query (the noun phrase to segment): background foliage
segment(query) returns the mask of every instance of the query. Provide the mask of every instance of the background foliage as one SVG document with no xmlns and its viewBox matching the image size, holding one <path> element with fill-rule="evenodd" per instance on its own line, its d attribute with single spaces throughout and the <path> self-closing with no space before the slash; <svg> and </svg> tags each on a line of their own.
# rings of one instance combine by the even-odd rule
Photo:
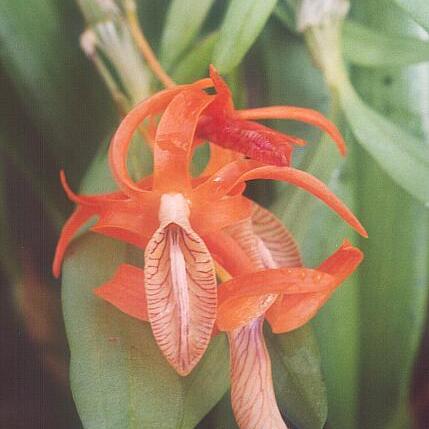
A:
<svg viewBox="0 0 429 429">
<path fill-rule="evenodd" d="M 358 239 L 321 205 L 297 190 L 269 182 L 250 185 L 249 193 L 276 212 L 297 237 L 308 265 L 316 265 L 348 236 L 366 251 L 362 268 L 334 296 L 310 326 L 280 337 L 267 333 L 279 406 L 293 427 L 313 429 L 325 426 L 334 429 L 426 427 L 429 399 L 427 302 L 429 247 L 429 9 L 424 0 L 355 0 L 336 43 L 301 35 L 295 26 L 299 0 L 248 1 L 138 0 L 138 16 L 145 33 L 164 66 L 177 82 L 188 82 L 205 75 L 209 64 L 214 63 L 230 82 L 238 105 L 291 104 L 319 109 L 340 125 L 349 146 L 349 157 L 340 160 L 332 144 L 313 129 L 296 123 L 274 123 L 277 128 L 305 137 L 310 144 L 296 155 L 296 164 L 322 179 L 355 210 L 370 234 L 369 240 Z M 125 428 L 236 428 L 229 406 L 227 348 L 224 337 L 218 337 L 195 372 L 186 379 L 178 377 L 162 360 L 147 327 L 125 316 L 92 295 L 91 289 L 105 280 L 120 261 L 138 261 L 142 255 L 116 242 L 88 234 L 76 240 L 64 269 L 62 302 L 64 315 L 60 315 L 60 289 L 49 272 L 58 231 L 71 208 L 59 187 L 58 170 L 64 168 L 75 190 L 80 185 L 83 192 L 100 192 L 114 187 L 106 167 L 105 148 L 122 112 L 161 86 L 150 73 L 132 37 L 121 2 L 94 0 L 18 0 L 0 3 L 0 85 L 2 97 L 0 123 L 0 173 L 1 361 L 0 427 Z M 135 139 L 132 168 L 140 175 L 151 167 L 143 140 Z M 79 36 L 86 28 L 96 36 L 96 48 L 87 59 L 79 46 Z M 196 157 L 196 169 L 204 163 L 204 151 Z M 69 349 L 71 353 L 71 400 L 68 372 Z"/>
</svg>

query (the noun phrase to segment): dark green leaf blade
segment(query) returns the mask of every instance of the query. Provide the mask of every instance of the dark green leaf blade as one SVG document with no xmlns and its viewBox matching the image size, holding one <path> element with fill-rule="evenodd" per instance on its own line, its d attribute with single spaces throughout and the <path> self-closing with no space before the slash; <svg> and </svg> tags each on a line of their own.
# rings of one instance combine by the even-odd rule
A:
<svg viewBox="0 0 429 429">
<path fill-rule="evenodd" d="M 127 247 L 110 239 L 90 234 L 75 242 L 64 265 L 63 274 L 63 308 L 71 354 L 71 386 L 78 411 L 85 428 L 124 428 L 151 427 L 168 428 L 175 427 L 181 418 L 183 403 L 183 394 L 180 378 L 165 362 L 152 337 L 149 325 L 130 318 L 93 294 L 93 289 L 109 279 L 114 273 L 116 267 L 126 259 Z"/>
<path fill-rule="evenodd" d="M 346 59 L 352 63 L 358 65 L 370 67 L 393 66 L 400 66 L 429 61 L 429 42 L 413 37 L 408 37 L 401 35 L 395 35 L 379 32 L 353 21 L 345 21 L 343 28 L 343 48 Z"/>
<path fill-rule="evenodd" d="M 275 9 L 274 12 L 277 18 L 291 31 L 295 32 L 297 31 L 296 26 L 296 15 L 298 10 L 299 0 L 279 0 Z"/>
<path fill-rule="evenodd" d="M 171 66 L 189 46 L 198 33 L 213 3 L 213 0 L 173 0 L 170 4 L 165 23 L 161 43 L 161 60 L 167 68 Z"/>
<path fill-rule="evenodd" d="M 180 427 L 182 429 L 194 428 L 202 419 L 224 395 L 229 387 L 229 357 L 227 340 L 224 334 L 220 334 L 212 340 L 209 348 L 201 362 L 189 376 L 184 381 L 185 396 L 184 405 L 184 415 Z"/>
<path fill-rule="evenodd" d="M 64 265 L 63 282 L 63 308 L 71 354 L 71 379 L 73 395 L 81 418 L 85 428 L 130 428 L 147 427 L 192 429 L 223 396 L 228 387 L 229 380 L 227 346 L 224 338 L 220 336 L 214 339 L 201 362 L 189 377 L 183 379 L 167 364 L 154 341 L 149 324 L 132 319 L 93 294 L 93 289 L 109 279 L 119 264 L 129 260 L 129 249 L 121 243 L 91 234 L 87 234 L 75 242 Z"/>
<path fill-rule="evenodd" d="M 207 76 L 210 63 L 215 45 L 220 35 L 216 32 L 204 38 L 195 45 L 190 53 L 183 58 L 174 69 L 172 75 L 176 82 L 181 83 L 188 83 L 203 77 Z"/>
<path fill-rule="evenodd" d="M 219 70 L 223 74 L 229 73 L 234 67 L 238 65 L 252 45 L 260 33 L 271 14 L 276 4 L 277 0 L 256 0 L 252 1 L 244 0 L 232 0 L 229 5 L 228 9 L 220 30 L 220 35 L 213 54 L 213 63 Z"/>
<path fill-rule="evenodd" d="M 320 354 L 316 339 L 309 324 L 288 334 L 276 335 L 270 333 L 268 329 L 264 330 L 267 341 L 267 346 L 271 357 L 273 377 L 277 400 L 281 411 L 295 426 L 301 429 L 322 429 L 326 421 L 327 413 L 326 391 L 320 365 Z"/>
<path fill-rule="evenodd" d="M 81 25 L 77 9 L 73 3 L 56 0 L 39 1 L 35 0 L 18 0 L 11 2 L 0 2 L 0 35 L 1 43 L 0 58 L 7 73 L 15 85 L 28 114 L 40 129 L 57 161 L 74 166 L 74 174 L 82 171 L 83 161 L 69 155 L 79 149 L 81 154 L 93 154 L 101 136 L 106 132 L 106 119 L 112 118 L 113 109 L 107 98 L 102 96 L 102 87 L 95 78 L 88 62 L 80 52 L 78 41 L 78 29 Z"/>
</svg>

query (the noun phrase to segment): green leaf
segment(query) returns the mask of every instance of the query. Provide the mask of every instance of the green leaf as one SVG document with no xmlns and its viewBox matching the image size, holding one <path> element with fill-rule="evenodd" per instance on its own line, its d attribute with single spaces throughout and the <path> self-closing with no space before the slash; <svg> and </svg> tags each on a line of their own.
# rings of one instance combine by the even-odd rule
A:
<svg viewBox="0 0 429 429">
<path fill-rule="evenodd" d="M 267 346 L 271 357 L 273 378 L 278 403 L 282 414 L 287 416 L 288 420 L 301 429 L 312 429 L 323 428 L 326 421 L 327 413 L 326 391 L 320 365 L 320 354 L 316 339 L 310 326 L 306 326 L 287 334 L 275 335 L 265 330 L 265 336 L 267 340 Z"/>
<path fill-rule="evenodd" d="M 277 18 L 290 30 L 294 32 L 297 32 L 296 25 L 296 16 L 298 8 L 299 2 L 301 0 L 279 0 L 275 8 L 274 13 Z"/>
<path fill-rule="evenodd" d="M 244 0 L 232 0 L 229 5 L 228 9 L 220 30 L 220 36 L 215 48 L 213 55 L 213 64 L 219 69 L 220 73 L 226 74 L 239 64 L 260 33 L 271 14 L 276 4 L 277 0 L 256 0 L 252 1 Z"/>
<path fill-rule="evenodd" d="M 161 59 L 164 65 L 168 68 L 172 65 L 189 46 L 198 34 L 203 23 L 213 3 L 213 0 L 173 0 L 170 4 L 168 11 L 161 41 Z"/>
<path fill-rule="evenodd" d="M 364 151 L 360 151 L 358 160 L 360 221 L 368 228 L 369 238 L 362 243 L 365 257 L 360 274 L 361 353 L 360 396 L 360 411 L 359 422 L 361 427 L 378 427 L 392 429 L 413 427 L 410 409 L 410 388 L 422 331 L 427 314 L 429 250 L 429 218 L 427 208 L 404 192 Z M 419 135 L 425 134 L 427 113 L 425 103 L 429 96 L 426 82 L 429 75 L 425 67 L 412 67 L 402 70 L 386 68 L 378 70 L 356 70 L 353 82 L 368 103 L 400 126 L 406 126 Z M 399 8 L 392 7 L 391 1 L 380 1 L 364 0 L 355 4 L 356 17 L 365 17 L 366 23 L 376 30 L 400 33 L 407 37 L 421 30 L 405 16 Z M 396 356 L 392 360 L 387 356 Z"/>
<path fill-rule="evenodd" d="M 231 402 L 231 394 L 229 389 L 224 396 L 218 403 L 210 412 L 200 423 L 197 427 L 197 429 L 239 429 L 235 420 L 233 413 Z"/>
<path fill-rule="evenodd" d="M 118 266 L 124 262 L 140 264 L 143 256 L 130 246 L 92 233 L 87 233 L 74 242 L 64 264 L 62 289 L 64 318 L 71 352 L 71 385 L 78 412 L 86 429 L 111 428 L 122 428 L 126 429 L 146 427 L 192 429 L 223 396 L 229 385 L 228 352 L 225 337 L 220 335 L 214 339 L 202 360 L 189 377 L 180 377 L 168 364 L 154 341 L 149 324 L 133 319 L 95 296 L 92 290 L 111 278 Z M 103 151 L 94 162 L 84 184 L 83 193 L 112 191 L 112 179 L 106 171 L 105 155 Z"/>
<path fill-rule="evenodd" d="M 392 66 L 400 66 L 429 61 L 429 42 L 413 37 L 406 37 L 402 35 L 393 35 L 373 30 L 356 22 L 350 21 L 345 21 L 343 28 L 343 48 L 346 59 L 354 64 L 371 67 Z"/>
<path fill-rule="evenodd" d="M 185 58 L 182 59 L 174 69 L 172 75 L 175 81 L 179 83 L 188 83 L 203 77 L 207 76 L 210 63 L 215 45 L 220 35 L 216 32 L 206 37 L 197 43 Z"/>
<path fill-rule="evenodd" d="M 362 209 L 360 219 L 368 229 L 370 239 L 369 243 L 362 243 L 365 257 L 360 276 L 361 328 L 361 407 L 360 424 L 364 427 L 388 427 L 383 424 L 396 416 L 396 411 L 402 408 L 408 409 L 409 385 L 425 316 L 428 279 L 427 271 L 428 261 L 428 231 L 429 219 L 427 211 L 389 179 L 368 157 L 363 154 L 360 159 L 362 195 L 360 201 Z M 394 355 L 396 359 L 385 359 L 390 355 Z"/>
<path fill-rule="evenodd" d="M 112 118 L 112 108 L 106 97 L 100 97 L 101 88 L 84 56 L 80 53 L 77 28 L 82 26 L 73 3 L 56 0 L 17 0 L 12 2 L 0 2 L 0 36 L 1 42 L 0 59 L 8 75 L 15 85 L 28 114 L 35 122 L 45 137 L 47 144 L 57 160 L 63 165 L 71 166 L 75 176 L 85 165 L 82 160 L 70 154 L 93 154 L 100 138 L 105 132 L 106 119 Z"/>
<path fill-rule="evenodd" d="M 428 184 L 429 176 L 429 153 L 427 144 L 421 141 L 401 127 L 387 119 L 364 103 L 351 86 L 341 86 L 340 93 L 341 105 L 355 137 L 359 142 L 387 173 L 395 181 L 417 199 L 424 203 L 429 202 L 429 188 Z"/>
<path fill-rule="evenodd" d="M 429 31 L 429 3 L 425 0 L 394 0 L 394 2 L 402 8 L 418 23 L 427 31 Z"/>
</svg>

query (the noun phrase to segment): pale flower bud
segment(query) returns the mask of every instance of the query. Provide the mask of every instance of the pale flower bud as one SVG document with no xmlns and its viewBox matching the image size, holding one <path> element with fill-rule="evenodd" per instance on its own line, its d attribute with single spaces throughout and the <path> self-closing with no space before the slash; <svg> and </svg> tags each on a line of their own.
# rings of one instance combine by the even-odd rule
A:
<svg viewBox="0 0 429 429">
<path fill-rule="evenodd" d="M 316 27 L 333 20 L 340 20 L 345 17 L 349 9 L 350 5 L 349 0 L 302 0 L 301 5 L 297 13 L 297 29 L 302 32 L 311 27 Z"/>
</svg>

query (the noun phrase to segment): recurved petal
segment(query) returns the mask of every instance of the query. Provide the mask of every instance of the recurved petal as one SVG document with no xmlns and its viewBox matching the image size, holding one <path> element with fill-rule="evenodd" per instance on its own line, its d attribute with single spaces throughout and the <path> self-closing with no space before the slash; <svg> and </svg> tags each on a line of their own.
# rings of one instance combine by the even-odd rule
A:
<svg viewBox="0 0 429 429">
<path fill-rule="evenodd" d="M 277 305 L 277 301 L 267 310 L 266 299 L 271 305 L 273 296 L 280 294 L 286 294 L 282 302 L 287 302 L 289 295 L 306 295 L 310 293 L 330 292 L 336 285 L 336 279 L 332 275 L 313 269 L 299 267 L 295 268 L 282 268 L 262 270 L 237 277 L 223 283 L 219 287 L 218 294 L 219 300 L 217 320 L 217 325 L 220 330 L 230 331 L 248 323 L 253 319 L 262 315 L 266 312 L 270 313 L 272 308 Z"/>
<path fill-rule="evenodd" d="M 71 241 L 82 226 L 83 227 L 88 221 L 88 220 L 96 214 L 95 210 L 91 207 L 78 206 L 62 228 L 61 234 L 56 249 L 53 264 L 53 275 L 58 278 L 61 272 L 61 267 L 65 253 Z"/>
<path fill-rule="evenodd" d="M 128 315 L 144 321 L 148 320 L 146 296 L 144 285 L 144 271 L 134 266 L 126 264 L 121 264 L 114 276 L 111 280 L 94 290 L 96 295 L 113 305 L 121 311 Z"/>
<path fill-rule="evenodd" d="M 305 190 L 321 200 L 340 216 L 362 236 L 367 237 L 367 232 L 359 221 L 341 200 L 332 193 L 326 185 L 315 177 L 303 171 L 289 167 L 261 166 L 261 163 L 251 160 L 242 160 L 233 162 L 224 167 L 216 174 L 212 176 L 194 189 L 194 198 L 204 200 L 210 196 L 214 199 L 218 199 L 227 194 L 236 186 L 241 183 L 251 180 L 260 179 L 277 180 L 286 182 L 299 187 Z"/>
<path fill-rule="evenodd" d="M 283 119 L 301 121 L 315 126 L 326 132 L 334 141 L 336 143 L 340 153 L 344 156 L 346 153 L 346 146 L 341 134 L 335 125 L 320 113 L 314 110 L 292 106 L 273 106 L 267 107 L 236 111 L 236 115 L 240 118 L 250 120 L 275 119 Z"/>
<path fill-rule="evenodd" d="M 283 295 L 270 307 L 265 316 L 269 323 L 274 333 L 283 333 L 291 331 L 304 325 L 316 315 L 319 310 L 331 296 L 332 291 L 324 292 L 291 295 Z"/>
<path fill-rule="evenodd" d="M 273 167 L 261 167 L 245 172 L 237 181 L 244 181 L 256 179 L 267 179 L 284 181 L 299 187 L 305 190 L 321 200 L 360 234 L 365 237 L 368 237 L 366 230 L 346 205 L 337 197 L 330 190 L 326 185 L 315 177 L 303 171 L 288 167 Z"/>
<path fill-rule="evenodd" d="M 274 333 L 284 333 L 300 327 L 313 318 L 330 297 L 334 290 L 341 285 L 344 280 L 352 274 L 363 259 L 363 253 L 347 241 L 344 241 L 343 245 L 332 255 L 319 266 L 318 271 L 329 274 L 332 280 L 330 287 L 326 290 L 319 289 L 316 293 L 310 293 L 291 295 L 285 295 L 278 299 L 269 309 L 265 315 L 270 324 Z"/>
<path fill-rule="evenodd" d="M 330 274 L 336 277 L 337 281 L 341 283 L 347 279 L 355 270 L 362 261 L 364 256 L 362 251 L 351 244 L 348 240 L 344 240 L 340 248 L 319 266 L 319 270 Z"/>
<path fill-rule="evenodd" d="M 174 196 L 168 195 L 161 201 L 161 225 L 149 242 L 145 252 L 145 283 L 149 318 L 155 339 L 166 358 L 179 374 L 186 375 L 192 370 L 204 353 L 210 340 L 216 316 L 217 300 L 216 278 L 212 259 L 203 241 L 191 228 L 187 222 L 186 213 L 182 212 L 183 198 L 179 193 Z M 167 201 L 172 199 L 177 201 Z"/>
<path fill-rule="evenodd" d="M 191 185 L 190 164 L 195 133 L 200 115 L 204 109 L 208 105 L 213 101 L 213 97 L 200 90 L 194 89 L 185 89 L 176 95 L 167 107 L 158 125 L 155 141 L 154 154 L 154 189 L 164 192 L 183 192 L 190 191 Z"/>
<path fill-rule="evenodd" d="M 211 79 L 203 79 L 190 85 L 177 86 L 160 92 L 149 98 L 144 100 L 132 109 L 123 120 L 117 130 L 112 140 L 109 150 L 109 161 L 113 175 L 118 185 L 127 195 L 136 197 L 140 199 L 144 199 L 144 191 L 133 181 L 129 175 L 127 167 L 127 159 L 128 149 L 134 133 L 143 121 L 150 116 L 156 115 L 163 111 L 174 97 L 182 91 L 190 88 L 195 89 L 202 89 L 212 86 Z"/>
<path fill-rule="evenodd" d="M 265 344 L 262 331 L 263 323 L 263 318 L 259 318 L 245 326 L 228 333 L 230 348 L 231 370 L 231 398 L 232 406 L 236 420 L 240 429 L 287 429 L 277 406 L 272 381 L 270 358 Z"/>
</svg>

